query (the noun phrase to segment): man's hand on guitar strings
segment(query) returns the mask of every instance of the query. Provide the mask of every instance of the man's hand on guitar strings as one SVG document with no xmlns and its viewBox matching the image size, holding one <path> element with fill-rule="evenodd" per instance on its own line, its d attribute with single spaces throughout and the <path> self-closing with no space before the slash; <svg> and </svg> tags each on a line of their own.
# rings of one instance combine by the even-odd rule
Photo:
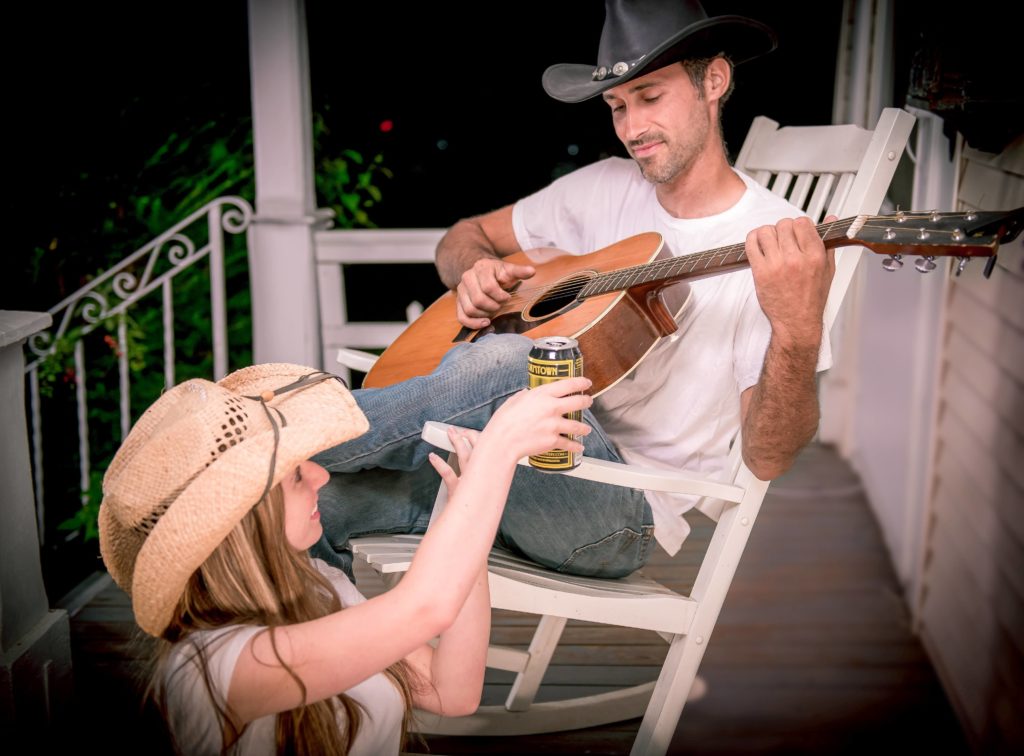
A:
<svg viewBox="0 0 1024 756">
<path fill-rule="evenodd" d="M 457 317 L 460 323 L 469 329 L 478 330 L 490 324 L 490 319 L 512 296 L 509 291 L 521 281 L 532 277 L 536 271 L 533 267 L 504 262 L 500 259 L 487 257 L 478 259 L 473 266 L 463 273 L 456 292 L 457 302 Z"/>
</svg>

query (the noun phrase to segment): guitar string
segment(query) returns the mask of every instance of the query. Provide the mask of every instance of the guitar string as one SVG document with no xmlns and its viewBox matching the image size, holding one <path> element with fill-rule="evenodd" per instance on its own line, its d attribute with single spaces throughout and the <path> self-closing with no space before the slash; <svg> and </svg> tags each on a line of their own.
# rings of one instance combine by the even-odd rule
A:
<svg viewBox="0 0 1024 756">
<path fill-rule="evenodd" d="M 627 289 L 646 281 L 633 281 L 624 286 L 625 280 L 639 272 L 649 274 L 647 281 L 657 280 L 667 270 L 688 264 L 692 266 L 687 272 L 694 273 L 702 262 L 707 270 L 714 258 L 722 257 L 718 267 L 725 264 L 726 258 L 731 255 L 736 257 L 732 264 L 742 262 L 745 258 L 745 245 L 737 244 L 682 256 L 660 260 L 598 274 L 584 280 L 574 277 L 552 287 L 526 287 L 515 290 L 512 298 L 503 304 L 503 308 L 531 300 L 536 292 L 547 292 L 548 298 L 571 294 L 574 298 L 587 286 L 599 289 L 610 283 L 608 290 L 591 293 L 606 293 Z M 821 238 L 828 240 L 841 237 L 831 235 L 838 231 L 844 237 L 849 227 L 858 219 L 854 217 L 816 226 Z M 865 221 L 862 228 L 879 229 L 892 227 L 887 223 L 878 224 L 877 221 L 899 222 L 895 216 L 875 216 Z M 931 213 L 905 214 L 902 225 L 917 218 L 931 220 Z M 928 229 L 929 233 L 939 236 L 944 235 L 952 236 L 956 230 Z M 962 214 L 948 213 L 953 216 Z"/>
<path fill-rule="evenodd" d="M 602 273 L 581 282 L 579 278 L 573 278 L 552 287 L 527 287 L 518 289 L 504 307 L 533 297 L 534 292 L 547 291 L 549 297 L 571 292 L 577 293 L 588 286 L 599 288 L 611 284 L 607 291 L 620 290 L 634 286 L 645 281 L 633 281 L 623 287 L 624 282 L 638 273 L 648 274 L 647 281 L 656 280 L 666 272 L 678 267 L 691 266 L 687 273 L 693 273 L 703 262 L 703 269 L 709 269 L 716 258 L 723 258 L 715 267 L 723 266 L 729 256 L 735 257 L 732 263 L 741 262 L 745 257 L 745 249 L 743 243 L 678 257 L 674 257 Z M 852 218 L 818 226 L 819 235 L 823 238 L 835 238 L 828 235 L 837 228 L 845 234 L 846 229 L 857 219 Z M 595 282 L 602 285 L 595 287 Z"/>
<path fill-rule="evenodd" d="M 552 287 L 524 287 L 516 290 L 511 299 L 503 303 L 503 308 L 531 299 L 536 292 L 547 292 L 549 298 L 570 293 L 574 296 L 588 286 L 598 288 L 610 284 L 608 291 L 622 290 L 636 285 L 643 281 L 634 281 L 624 286 L 625 281 L 639 273 L 647 274 L 647 281 L 656 280 L 669 270 L 691 266 L 686 273 L 693 273 L 703 262 L 703 268 L 708 269 L 716 258 L 723 258 L 715 267 L 723 265 L 729 256 L 735 257 L 734 264 L 745 260 L 745 249 L 743 244 L 735 244 L 729 246 L 678 257 L 669 258 L 601 273 L 581 281 L 578 277 L 569 279 Z M 845 233 L 846 228 L 857 219 L 852 218 L 818 226 L 821 238 L 831 238 L 827 235 L 837 229 Z M 594 287 L 595 282 L 601 286 Z"/>
</svg>

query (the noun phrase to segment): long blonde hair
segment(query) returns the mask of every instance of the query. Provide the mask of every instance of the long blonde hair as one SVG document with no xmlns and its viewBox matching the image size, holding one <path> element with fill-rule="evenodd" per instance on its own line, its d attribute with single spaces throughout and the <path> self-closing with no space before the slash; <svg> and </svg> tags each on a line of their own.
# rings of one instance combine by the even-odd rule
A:
<svg viewBox="0 0 1024 756">
<path fill-rule="evenodd" d="M 266 626 L 277 660 L 297 684 L 305 702 L 306 690 L 300 679 L 281 658 L 276 645 L 275 628 L 315 619 L 342 610 L 341 602 L 327 578 L 320 574 L 305 553 L 294 550 L 284 536 L 284 507 L 281 486 L 276 486 L 245 516 L 191 578 L 178 605 L 174 618 L 162 636 L 164 641 L 156 659 L 150 690 L 166 715 L 161 683 L 172 647 L 188 640 L 195 632 L 235 625 Z M 276 741 L 278 753 L 300 754 L 349 753 L 362 721 L 362 708 L 346 694 L 340 695 L 277 714 Z M 213 694 L 206 647 L 193 639 L 193 648 L 224 733 L 223 753 L 236 743 L 245 729 L 225 704 L 223 709 Z M 418 679 L 408 664 L 400 661 L 384 671 L 401 693 L 405 706 L 401 747 L 404 748 L 412 706 L 412 690 Z M 339 729 L 337 711 L 344 710 L 346 726 Z"/>
</svg>

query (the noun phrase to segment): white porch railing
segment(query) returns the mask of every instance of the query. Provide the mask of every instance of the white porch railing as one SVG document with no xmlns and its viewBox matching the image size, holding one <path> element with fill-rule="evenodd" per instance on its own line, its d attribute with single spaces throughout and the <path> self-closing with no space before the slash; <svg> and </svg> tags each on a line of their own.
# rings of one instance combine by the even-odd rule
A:
<svg viewBox="0 0 1024 756">
<path fill-rule="evenodd" d="M 45 539 L 42 404 L 40 369 L 59 347 L 73 352 L 78 448 L 79 487 L 85 504 L 92 476 L 88 420 L 87 352 L 84 337 L 102 325 L 116 318 L 116 343 L 108 343 L 117 360 L 117 389 L 120 436 L 122 440 L 131 428 L 129 351 L 127 321 L 128 311 L 151 293 L 160 291 L 164 384 L 167 389 L 175 384 L 174 279 L 197 262 L 209 257 L 212 356 L 214 380 L 224 376 L 228 370 L 226 287 L 224 258 L 226 235 L 246 232 L 254 215 L 248 201 L 238 197 L 220 197 L 201 208 L 47 311 L 52 316 L 54 326 L 29 338 L 25 373 L 29 395 L 33 474 L 40 543 Z"/>
<path fill-rule="evenodd" d="M 345 278 L 347 268 L 354 265 L 403 263 L 433 266 L 435 248 L 447 229 L 440 228 L 419 229 L 342 229 L 318 231 L 314 236 L 320 311 L 320 323 L 323 367 L 328 370 L 339 373 L 352 385 L 351 376 L 347 369 L 337 364 L 338 349 L 351 348 L 366 350 L 381 349 L 390 344 L 423 310 L 424 304 L 416 299 L 405 304 L 405 321 L 354 322 L 350 317 Z M 393 275 L 414 275 L 415 268 L 407 268 Z M 395 293 L 384 286 L 382 294 L 393 299 Z M 437 277 L 432 270 L 429 276 Z"/>
</svg>

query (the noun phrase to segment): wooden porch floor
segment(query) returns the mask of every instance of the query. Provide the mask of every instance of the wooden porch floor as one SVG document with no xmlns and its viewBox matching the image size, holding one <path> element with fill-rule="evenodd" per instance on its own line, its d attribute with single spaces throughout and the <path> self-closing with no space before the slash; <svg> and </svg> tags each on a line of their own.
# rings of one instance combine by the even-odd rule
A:
<svg viewBox="0 0 1024 756">
<path fill-rule="evenodd" d="M 828 447 L 810 446 L 789 473 L 771 486 L 701 667 L 707 693 L 686 705 L 669 752 L 674 754 L 797 753 L 851 753 L 903 747 L 946 754 L 970 754 L 957 719 L 917 638 L 910 631 L 909 615 L 876 524 L 854 473 Z M 153 712 L 139 709 L 136 679 L 147 644 L 133 623 L 128 598 L 111 583 L 98 579 L 95 588 L 70 606 L 73 662 L 76 682 L 76 720 L 71 728 L 76 746 L 94 743 L 106 753 L 170 752 Z M 655 679 L 667 647 L 656 634 L 570 622 L 539 697 L 551 700 Z M 600 728 L 517 738 L 428 738 L 425 743 L 410 742 L 408 751 L 438 754 L 628 754 L 639 719 Z M 695 514 L 691 539 L 674 559 L 659 551 L 644 572 L 680 592 L 688 592 L 710 533 L 707 521 Z M 534 619 L 503 611 L 494 620 L 494 642 L 526 648 Z M 508 688 L 508 673 L 489 675 L 484 703 L 501 703 Z M 362 568 L 356 575 L 361 589 L 370 596 L 383 589 L 374 574 Z"/>
</svg>

